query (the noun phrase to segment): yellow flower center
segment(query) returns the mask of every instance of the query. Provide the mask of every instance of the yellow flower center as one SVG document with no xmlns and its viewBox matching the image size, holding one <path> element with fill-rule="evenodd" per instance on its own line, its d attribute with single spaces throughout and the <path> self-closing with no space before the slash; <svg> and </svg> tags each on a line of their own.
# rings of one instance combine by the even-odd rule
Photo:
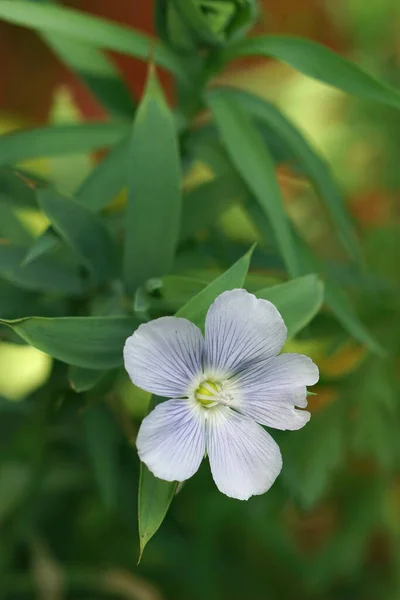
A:
<svg viewBox="0 0 400 600">
<path fill-rule="evenodd" d="M 210 407 L 216 405 L 216 397 L 220 391 L 220 387 L 218 383 L 208 380 L 202 382 L 195 392 L 195 397 L 198 402 L 202 405 L 206 407 Z"/>
</svg>

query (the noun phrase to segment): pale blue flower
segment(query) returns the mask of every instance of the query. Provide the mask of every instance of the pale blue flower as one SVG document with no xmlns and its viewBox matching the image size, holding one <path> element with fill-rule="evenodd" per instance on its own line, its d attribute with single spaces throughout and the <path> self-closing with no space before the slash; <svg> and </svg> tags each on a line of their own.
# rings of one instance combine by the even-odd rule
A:
<svg viewBox="0 0 400 600">
<path fill-rule="evenodd" d="M 318 368 L 308 357 L 297 354 L 279 354 L 286 340 L 287 330 L 280 313 L 272 303 L 258 298 L 242 289 L 221 293 L 210 308 L 206 317 L 205 340 L 198 326 L 183 318 L 163 317 L 142 325 L 127 339 L 124 350 L 125 366 L 134 384 L 147 391 L 170 399 L 158 405 L 143 421 L 138 434 L 137 445 L 140 458 L 157 478 L 169 481 L 184 481 L 196 473 L 204 456 L 208 455 L 214 480 L 220 491 L 231 497 L 243 500 L 266 491 L 271 487 L 282 468 L 282 458 L 278 445 L 261 425 L 284 430 L 295 430 L 304 426 L 310 418 L 310 412 L 296 409 L 307 407 L 307 385 L 314 385 L 319 379 Z"/>
</svg>

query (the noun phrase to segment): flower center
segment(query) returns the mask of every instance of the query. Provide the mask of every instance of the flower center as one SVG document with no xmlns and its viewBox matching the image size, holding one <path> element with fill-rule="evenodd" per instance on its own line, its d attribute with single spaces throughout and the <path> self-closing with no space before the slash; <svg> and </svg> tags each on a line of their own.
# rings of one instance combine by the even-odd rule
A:
<svg viewBox="0 0 400 600">
<path fill-rule="evenodd" d="M 221 390 L 221 386 L 217 383 L 209 380 L 204 380 L 195 392 L 195 398 L 201 405 L 205 407 L 210 408 L 218 403 L 218 395 Z"/>
</svg>

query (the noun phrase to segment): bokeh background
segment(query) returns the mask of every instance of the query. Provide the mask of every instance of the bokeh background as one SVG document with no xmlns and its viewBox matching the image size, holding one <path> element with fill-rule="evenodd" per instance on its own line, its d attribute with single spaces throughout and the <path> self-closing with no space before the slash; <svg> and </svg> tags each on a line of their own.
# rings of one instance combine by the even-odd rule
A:
<svg viewBox="0 0 400 600">
<path fill-rule="evenodd" d="M 307 183 L 283 164 L 278 173 L 288 211 L 318 256 L 332 262 L 335 277 L 348 288 L 359 313 L 389 355 L 379 358 L 338 330 L 338 326 L 323 314 L 304 335 L 292 342 L 292 350 L 309 354 L 320 367 L 321 381 L 310 400 L 311 424 L 288 440 L 286 451 L 295 470 L 287 468 L 269 493 L 242 504 L 217 493 L 206 466 L 178 494 L 161 529 L 150 543 L 139 567 L 137 525 L 137 462 L 122 442 L 118 447 L 118 503 L 108 507 L 99 489 L 81 397 L 47 384 L 50 373 L 63 368 L 42 352 L 8 339 L 0 344 L 0 591 L 5 600 L 128 599 L 137 600 L 201 600 L 400 599 L 400 347 L 399 262 L 400 116 L 396 110 L 356 99 L 308 78 L 279 62 L 258 59 L 235 63 L 219 78 L 272 100 L 305 133 L 331 165 L 359 231 L 367 267 L 358 280 L 346 266 L 331 227 Z M 297 34 L 321 42 L 398 89 L 400 82 L 400 4 L 395 0 L 279 0 L 264 0 L 256 28 L 257 32 Z M 27 127 L 102 119 L 106 115 L 81 82 L 60 63 L 38 34 L 0 21 L 0 134 Z M 49 181 L 66 194 L 74 190 L 100 157 L 98 153 L 26 161 L 20 166 Z M 77 0 L 69 5 L 154 34 L 151 0 Z M 211 234 L 245 249 L 260 236 L 241 209 L 236 206 L 225 211 Z M 147 68 L 143 62 L 115 55 L 114 59 L 134 97 L 141 99 Z M 119 384 L 120 399 L 129 409 L 133 434 L 145 413 L 148 399 L 123 378 Z M 41 213 L 24 207 L 17 215 L 35 237 L 48 225 Z M 216 262 L 200 253 L 190 268 L 212 273 Z M 172 107 L 175 101 L 171 77 L 162 72 L 161 80 Z M 274 281 L 278 273 L 259 264 L 258 273 Z M 17 299 L 10 296 L 8 317 L 18 316 Z M 123 193 L 112 203 L 115 211 L 124 201 Z M 32 480 L 30 471 L 39 470 L 41 476 Z M 115 422 L 115 437 L 121 436 L 121 427 Z M 193 177 L 208 177 L 201 169 Z"/>
</svg>

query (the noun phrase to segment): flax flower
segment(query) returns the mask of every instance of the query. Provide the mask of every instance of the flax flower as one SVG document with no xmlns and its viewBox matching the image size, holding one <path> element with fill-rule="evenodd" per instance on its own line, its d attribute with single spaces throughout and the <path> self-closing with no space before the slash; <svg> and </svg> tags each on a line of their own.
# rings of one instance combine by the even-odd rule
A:
<svg viewBox="0 0 400 600">
<path fill-rule="evenodd" d="M 305 426 L 311 414 L 303 409 L 307 406 L 307 386 L 318 382 L 318 368 L 307 356 L 296 354 L 279 354 L 287 338 L 287 329 L 279 312 L 272 303 L 257 298 L 243 289 L 236 289 L 221 294 L 210 307 L 206 318 L 204 339 L 199 327 L 184 318 L 163 317 L 142 325 L 127 339 L 124 350 L 125 367 L 133 383 L 144 390 L 169 399 L 157 406 L 142 422 L 137 439 L 139 457 L 156 477 L 169 481 L 184 481 L 196 473 L 204 457 L 208 456 L 214 481 L 221 492 L 231 497 L 244 500 L 251 496 L 264 493 L 271 487 L 282 468 L 282 459 L 279 447 L 262 425 L 282 430 L 295 430 Z"/>
</svg>

